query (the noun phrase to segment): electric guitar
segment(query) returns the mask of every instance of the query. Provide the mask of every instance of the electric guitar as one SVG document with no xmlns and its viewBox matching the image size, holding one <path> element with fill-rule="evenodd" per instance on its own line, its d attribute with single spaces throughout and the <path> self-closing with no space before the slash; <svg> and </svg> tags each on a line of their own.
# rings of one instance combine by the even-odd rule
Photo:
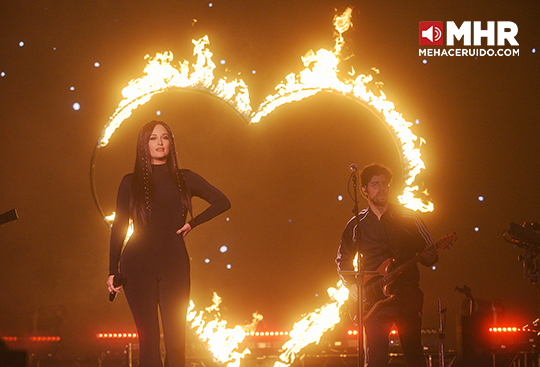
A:
<svg viewBox="0 0 540 367">
<path fill-rule="evenodd" d="M 391 300 L 396 296 L 389 292 L 389 285 L 395 281 L 400 275 L 422 260 L 422 253 L 420 253 L 392 271 L 392 267 L 395 263 L 395 259 L 389 258 L 382 263 L 377 270 L 378 274 L 365 275 L 363 285 L 363 320 L 369 319 L 377 308 L 382 304 Z M 434 245 L 438 248 L 442 249 L 450 247 L 457 238 L 457 233 L 453 233 L 439 239 Z M 426 249 L 432 246 L 427 246 Z"/>
</svg>

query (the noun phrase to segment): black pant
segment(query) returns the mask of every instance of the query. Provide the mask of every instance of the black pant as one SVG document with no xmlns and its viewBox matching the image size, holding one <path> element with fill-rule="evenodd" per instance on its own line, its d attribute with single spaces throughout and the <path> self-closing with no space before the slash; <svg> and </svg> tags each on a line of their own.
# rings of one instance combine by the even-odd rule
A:
<svg viewBox="0 0 540 367">
<path fill-rule="evenodd" d="M 366 335 L 366 361 L 368 367 L 387 367 L 389 363 L 388 346 L 389 342 L 388 337 L 394 324 L 397 329 L 406 362 L 409 367 L 426 367 L 426 360 L 423 354 L 423 348 L 421 340 L 421 327 L 422 321 L 421 314 L 423 298 L 422 292 L 418 288 L 418 291 L 398 300 L 393 300 L 384 304 L 364 323 L 364 327 Z"/>
<path fill-rule="evenodd" d="M 130 256 L 128 246 L 122 257 L 121 268 L 122 274 L 125 279 L 125 294 L 136 325 L 139 337 L 140 367 L 162 367 L 160 347 L 160 333 L 158 311 L 161 315 L 166 353 L 165 367 L 184 367 L 185 363 L 186 314 L 189 303 L 190 283 L 189 261 L 186 253 L 178 252 L 161 257 L 156 262 L 156 253 L 151 257 L 140 260 L 139 256 Z"/>
</svg>

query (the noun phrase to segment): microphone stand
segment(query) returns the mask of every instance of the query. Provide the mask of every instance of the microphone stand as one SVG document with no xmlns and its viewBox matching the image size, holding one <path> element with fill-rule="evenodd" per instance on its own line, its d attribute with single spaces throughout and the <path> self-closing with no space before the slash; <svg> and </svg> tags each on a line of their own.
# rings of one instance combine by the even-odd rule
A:
<svg viewBox="0 0 540 367">
<path fill-rule="evenodd" d="M 353 211 L 356 223 L 354 233 L 354 240 L 356 247 L 356 251 L 358 258 L 358 271 L 356 275 L 358 293 L 357 296 L 357 329 L 358 367 L 363 367 L 365 358 L 364 353 L 364 344 L 363 321 L 363 285 L 364 273 L 361 253 L 360 242 L 361 231 L 359 231 L 359 219 L 358 214 L 359 214 L 357 190 L 357 180 L 356 171 L 353 169 L 352 176 L 355 205 Z"/>
<path fill-rule="evenodd" d="M 445 321 L 444 322 L 445 318 L 446 309 L 442 309 L 442 306 L 441 299 L 438 299 L 438 303 L 439 323 L 439 367 L 445 367 L 444 344 L 445 335 L 444 331 Z"/>
<path fill-rule="evenodd" d="M 365 358 L 364 345 L 363 320 L 364 307 L 363 298 L 363 280 L 365 275 L 372 274 L 377 275 L 378 271 L 364 271 L 363 266 L 361 252 L 361 231 L 359 231 L 359 220 L 358 213 L 359 215 L 357 189 L 357 179 L 356 175 L 357 169 L 357 165 L 351 165 L 350 169 L 352 170 L 351 178 L 353 182 L 354 194 L 353 198 L 355 203 L 353 210 L 355 217 L 354 235 L 353 239 L 358 257 L 358 271 L 340 271 L 340 274 L 345 275 L 354 275 L 356 279 L 358 292 L 357 297 L 357 332 L 358 354 L 358 367 L 363 367 Z"/>
</svg>

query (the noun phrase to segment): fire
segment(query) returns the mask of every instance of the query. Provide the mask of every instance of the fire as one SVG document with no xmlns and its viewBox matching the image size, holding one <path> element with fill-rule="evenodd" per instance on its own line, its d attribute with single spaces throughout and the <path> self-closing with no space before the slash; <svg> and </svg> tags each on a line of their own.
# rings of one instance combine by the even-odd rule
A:
<svg viewBox="0 0 540 367">
<path fill-rule="evenodd" d="M 378 96 L 368 88 L 368 83 L 373 80 L 373 76 L 360 75 L 353 79 L 352 78 L 343 80 L 338 76 L 338 67 L 341 60 L 340 54 L 344 44 L 343 33 L 352 26 L 351 17 L 353 11 L 349 8 L 342 15 L 334 17 L 334 24 L 337 34 L 333 51 L 321 49 L 316 52 L 310 49 L 302 59 L 305 69 L 296 74 L 292 73 L 286 76 L 285 83 L 279 84 L 276 88 L 277 93 L 268 96 L 256 112 L 252 114 L 251 122 L 257 122 L 281 105 L 301 100 L 321 92 L 328 92 L 339 93 L 365 104 L 374 110 L 389 126 L 400 143 L 402 157 L 407 169 L 407 177 L 405 181 L 403 194 L 398 197 L 399 202 L 409 208 L 422 211 L 434 211 L 432 202 L 425 203 L 414 195 L 419 191 L 419 187 L 413 184 L 416 177 L 425 166 L 420 155 L 419 145 L 423 140 L 414 135 L 410 129 L 412 123 L 408 122 L 395 109 L 395 105 L 386 99 L 385 95 L 381 90 Z M 354 71 L 349 74 L 354 77 Z"/>
<path fill-rule="evenodd" d="M 334 26 L 336 30 L 335 44 L 332 50 L 321 49 L 317 51 L 310 50 L 302 58 L 304 69 L 297 73 L 288 74 L 283 82 L 276 86 L 274 94 L 268 96 L 255 111 L 251 108 L 248 87 L 242 79 L 229 80 L 223 78 L 215 82 L 213 73 L 216 66 L 212 60 L 212 54 L 208 48 L 209 40 L 207 36 L 193 42 L 196 61 L 193 65 L 185 60 L 177 65 L 172 64 L 174 58 L 171 52 L 158 53 L 155 57 L 145 56 L 148 62 L 144 70 L 144 76 L 131 80 L 122 91 L 123 98 L 101 133 L 93 158 L 93 163 L 98 149 L 106 146 L 115 130 L 132 114 L 135 109 L 151 100 L 154 95 L 178 88 L 201 91 L 214 96 L 231 106 L 249 123 L 256 123 L 282 105 L 304 99 L 322 92 L 337 93 L 365 105 L 387 124 L 398 143 L 406 173 L 403 193 L 397 198 L 405 207 L 422 211 L 434 211 L 433 202 L 426 202 L 417 196 L 420 192 L 419 185 L 415 184 L 416 177 L 426 167 L 420 155 L 420 145 L 425 141 L 411 132 L 412 123 L 405 120 L 381 90 L 374 92 L 368 86 L 374 80 L 372 75 L 355 75 L 354 69 L 348 73 L 349 78 L 339 76 L 339 65 L 343 58 L 341 54 L 345 43 L 343 35 L 351 26 L 352 9 L 348 8 L 344 13 L 334 18 Z M 221 300 L 215 294 L 213 306 L 203 311 L 196 312 L 192 301 L 188 314 L 188 320 L 199 337 L 207 346 L 217 361 L 236 367 L 249 350 L 239 351 L 239 345 L 248 332 L 253 332 L 261 316 L 255 313 L 252 325 L 227 328 L 227 322 L 221 319 L 218 306 Z M 338 289 L 328 288 L 333 301 L 307 315 L 294 325 L 294 329 L 289 333 L 290 339 L 283 346 L 284 351 L 275 367 L 290 365 L 299 351 L 307 345 L 319 341 L 323 333 L 339 322 L 339 309 L 348 298 L 348 290 L 338 283 Z M 114 213 L 106 219 L 110 224 L 114 217 Z M 428 196 L 425 190 L 421 195 Z M 212 320 L 204 321 L 213 316 Z"/>
<path fill-rule="evenodd" d="M 124 120 L 131 116 L 135 109 L 151 100 L 153 96 L 173 88 L 182 88 L 205 91 L 219 98 L 232 105 L 241 115 L 248 116 L 251 111 L 248 89 L 245 83 L 241 80 L 228 81 L 224 78 L 220 79 L 215 86 L 213 82 L 215 65 L 212 61 L 212 54 L 207 48 L 209 41 L 207 35 L 197 41 L 193 40 L 194 48 L 194 54 L 197 58 L 196 63 L 191 65 L 185 60 L 177 68 L 172 65 L 173 56 L 172 52 L 158 53 L 155 57 L 145 56 L 149 61 L 144 70 L 145 76 L 130 81 L 122 91 L 123 98 L 104 129 L 98 142 L 98 147 L 103 147 L 107 145 L 111 136 Z"/>
<path fill-rule="evenodd" d="M 231 367 L 239 367 L 241 360 L 251 351 L 247 348 L 239 352 L 239 345 L 244 339 L 248 335 L 254 332 L 259 321 L 262 320 L 262 315 L 254 313 L 252 323 L 248 325 L 242 326 L 237 325 L 233 328 L 227 328 L 227 321 L 222 319 L 218 309 L 222 299 L 214 292 L 213 300 L 213 304 L 204 311 L 194 311 L 195 305 L 191 300 L 187 318 L 189 324 L 203 343 L 212 354 L 216 361 Z M 211 319 L 208 321 L 204 320 Z"/>
<path fill-rule="evenodd" d="M 352 8 L 348 8 L 344 13 L 334 18 L 334 26 L 337 33 L 333 50 L 320 49 L 316 52 L 310 50 L 302 58 L 305 69 L 296 74 L 292 73 L 285 77 L 285 81 L 275 88 L 276 93 L 268 96 L 255 112 L 251 108 L 248 88 L 244 81 L 240 79 L 229 81 L 224 77 L 215 83 L 213 73 L 215 66 L 212 60 L 212 54 L 207 47 L 209 43 L 208 36 L 193 41 L 196 61 L 193 65 L 185 60 L 176 67 L 172 65 L 173 56 L 171 52 L 158 53 L 155 57 L 145 56 L 149 60 L 144 70 L 144 76 L 130 81 L 122 91 L 123 98 L 103 130 L 97 146 L 99 148 L 107 145 L 111 136 L 124 120 L 128 118 L 136 108 L 148 102 L 154 95 L 176 88 L 199 90 L 215 96 L 232 106 L 247 122 L 256 123 L 282 105 L 301 100 L 322 92 L 338 93 L 365 105 L 386 122 L 399 144 L 404 165 L 407 173 L 403 193 L 397 197 L 401 204 L 409 208 L 422 211 L 433 211 L 434 207 L 432 202 L 425 203 L 419 196 L 419 185 L 414 185 L 416 177 L 425 167 L 419 149 L 424 140 L 414 135 L 410 129 L 412 123 L 405 120 L 401 114 L 395 110 L 395 106 L 381 90 L 375 93 L 369 89 L 368 85 L 374 78 L 370 75 L 355 75 L 354 69 L 348 74 L 352 77 L 344 79 L 338 76 L 340 63 L 342 59 L 341 52 L 345 43 L 343 33 L 352 27 Z M 427 196 L 425 191 L 420 194 Z"/>
<path fill-rule="evenodd" d="M 290 339 L 283 345 L 284 352 L 280 355 L 279 360 L 274 365 L 274 367 L 284 367 L 292 364 L 297 354 L 306 346 L 313 343 L 318 343 L 325 332 L 331 329 L 340 322 L 339 311 L 341 307 L 346 301 L 350 291 L 339 281 L 337 289 L 332 287 L 328 289 L 328 293 L 333 301 L 310 313 L 305 316 L 293 326 L 293 330 L 289 332 Z"/>
</svg>

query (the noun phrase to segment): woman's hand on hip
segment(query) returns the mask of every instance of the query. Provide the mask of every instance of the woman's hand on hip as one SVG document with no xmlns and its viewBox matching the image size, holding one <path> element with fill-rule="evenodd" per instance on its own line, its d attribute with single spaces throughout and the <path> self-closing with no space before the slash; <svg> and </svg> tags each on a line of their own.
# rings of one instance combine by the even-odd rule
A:
<svg viewBox="0 0 540 367">
<path fill-rule="evenodd" d="M 182 228 L 176 231 L 177 234 L 182 234 L 183 238 L 187 237 L 186 236 L 191 230 L 192 229 L 190 224 L 188 223 L 186 223 Z"/>
<path fill-rule="evenodd" d="M 116 292 L 116 293 L 120 292 L 120 291 L 122 287 L 121 285 L 117 287 L 114 286 L 114 275 L 110 275 L 107 280 L 107 284 L 109 293 L 113 293 Z"/>
</svg>

